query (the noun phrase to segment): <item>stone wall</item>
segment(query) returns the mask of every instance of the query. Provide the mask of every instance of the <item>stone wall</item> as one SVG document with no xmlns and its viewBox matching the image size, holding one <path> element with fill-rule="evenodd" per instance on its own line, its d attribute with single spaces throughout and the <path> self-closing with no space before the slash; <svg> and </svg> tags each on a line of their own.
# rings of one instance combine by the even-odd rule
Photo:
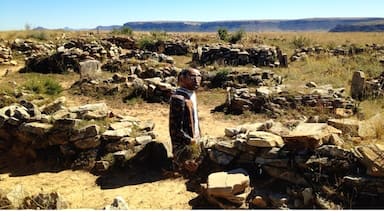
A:
<svg viewBox="0 0 384 216">
<path fill-rule="evenodd" d="M 210 65 L 214 64 L 223 65 L 229 65 L 234 66 L 251 64 L 257 66 L 284 67 L 288 67 L 287 55 L 278 48 L 270 46 L 261 46 L 249 48 L 245 48 L 241 46 L 237 45 L 226 46 L 222 45 L 215 46 L 210 46 L 198 47 L 193 54 L 192 61 L 198 64 L 203 65 Z"/>
<path fill-rule="evenodd" d="M 43 159 L 48 159 L 47 163 L 56 162 L 60 164 L 54 164 L 65 168 L 105 171 L 115 165 L 123 165 L 135 157 L 139 152 L 146 150 L 147 152 L 142 154 L 151 154 L 159 159 L 158 163 L 167 158 L 166 151 L 163 145 L 156 142 L 156 136 L 153 131 L 155 124 L 149 121 L 141 121 L 133 117 L 127 116 L 116 116 L 110 111 L 105 103 L 89 104 L 73 107 L 65 107 L 65 98 L 60 98 L 53 102 L 39 107 L 36 104 L 23 100 L 18 103 L 0 109 L 0 151 L 3 157 L 8 157 L 4 166 L 11 165 L 15 157 L 19 161 L 31 162 Z M 164 148 L 163 155 L 153 155 L 148 149 L 154 147 L 158 149 Z"/>
<path fill-rule="evenodd" d="M 374 44 L 366 44 L 365 46 L 349 45 L 345 44 L 343 45 L 339 45 L 335 47 L 331 48 L 325 48 L 319 45 L 311 47 L 304 47 L 296 49 L 290 58 L 291 63 L 292 62 L 302 60 L 308 57 L 313 56 L 351 56 L 355 55 L 364 54 L 364 53 L 369 54 L 377 52 L 378 54 L 382 56 L 382 52 L 384 51 L 384 45 Z"/>
<path fill-rule="evenodd" d="M 266 113 L 275 117 L 284 115 L 285 111 L 294 109 L 298 110 L 302 107 L 310 107 L 322 109 L 324 113 L 335 113 L 341 111 L 342 109 L 344 114 L 353 115 L 356 111 L 357 105 L 353 99 L 344 97 L 343 95 L 344 89 L 333 89 L 332 87 L 312 89 L 312 93 L 307 94 L 291 93 L 284 91 L 280 86 L 272 87 L 263 86 L 257 88 L 254 93 L 247 88 L 242 88 L 238 89 L 234 88 L 227 88 L 228 93 L 227 98 L 225 103 L 215 108 L 216 111 L 223 111 L 227 113 L 240 114 L 245 111 L 249 111 L 257 113 Z"/>
<path fill-rule="evenodd" d="M 384 72 L 377 77 L 373 78 L 371 78 L 367 77 L 363 71 L 355 71 L 352 78 L 351 89 L 351 97 L 357 100 L 363 100 L 371 98 L 372 99 L 376 98 L 380 98 L 384 96 Z"/>
<path fill-rule="evenodd" d="M 252 123 L 226 128 L 224 137 L 208 138 L 203 142 L 211 161 L 228 168 L 228 174 L 235 173 L 230 169 L 242 167 L 246 169 L 245 175 L 254 183 L 250 192 L 243 194 L 231 194 L 240 189 L 229 185 L 236 185 L 240 187 L 243 183 L 243 178 L 236 178 L 227 183 L 225 188 L 213 188 L 222 181 L 211 182 L 209 177 L 206 187 L 207 193 L 203 193 L 209 201 L 221 208 L 230 209 L 236 208 L 267 209 L 322 209 L 381 208 L 384 194 L 384 160 L 377 160 L 378 157 L 382 159 L 383 148 L 379 145 L 373 144 L 357 146 L 351 149 L 344 148 L 346 141 L 342 138 L 346 135 L 341 129 L 347 125 L 338 124 L 333 127 L 326 123 L 308 123 L 297 121 L 294 125 L 288 122 L 284 123 L 269 120 L 265 122 Z M 210 193 L 210 189 L 215 191 Z"/>
</svg>

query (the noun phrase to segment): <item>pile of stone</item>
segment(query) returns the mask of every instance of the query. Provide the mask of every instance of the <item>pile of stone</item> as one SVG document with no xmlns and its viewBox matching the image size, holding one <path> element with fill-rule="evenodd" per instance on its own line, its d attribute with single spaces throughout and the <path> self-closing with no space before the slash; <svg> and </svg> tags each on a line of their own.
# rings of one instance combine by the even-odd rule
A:
<svg viewBox="0 0 384 216">
<path fill-rule="evenodd" d="M 145 51 L 156 52 L 160 54 L 171 55 L 186 55 L 191 52 L 191 44 L 189 41 L 179 40 L 181 39 L 177 39 L 174 41 L 169 41 L 157 40 L 153 42 L 155 43 L 149 43 L 145 45 Z"/>
<path fill-rule="evenodd" d="M 107 40 L 95 41 L 87 41 L 80 39 L 72 40 L 57 48 L 57 52 L 64 54 L 62 55 L 72 56 L 72 58 L 89 59 L 95 59 L 101 61 L 108 58 L 113 58 L 118 57 L 121 53 L 121 48 L 112 43 Z"/>
<path fill-rule="evenodd" d="M 129 37 L 125 37 L 113 36 L 111 37 L 103 39 L 123 49 L 136 49 L 137 47 L 135 40 Z"/>
<path fill-rule="evenodd" d="M 108 154 L 113 155 L 109 158 L 115 157 L 125 163 L 133 158 L 149 144 L 156 145 L 156 137 L 153 131 L 155 124 L 152 122 L 143 122 L 133 117 L 115 115 L 110 111 L 105 103 L 89 104 L 73 107 L 65 107 L 65 98 L 60 98 L 53 102 L 39 107 L 36 104 L 23 100 L 18 103 L 7 106 L 0 109 L 0 151 L 3 158 L 8 157 L 6 164 L 2 165 L 11 165 L 15 156 L 19 161 L 34 162 L 32 161 L 47 159 L 48 163 L 53 161 L 59 163 L 55 165 L 67 168 L 91 170 L 95 169 L 96 162 Z M 104 169 L 114 166 L 112 162 L 104 162 Z M 123 160 L 120 158 L 124 156 Z"/>
<path fill-rule="evenodd" d="M 229 87 L 240 88 L 244 88 L 248 86 L 260 86 L 271 85 L 273 86 L 282 84 L 282 77 L 269 70 L 263 70 L 259 68 L 255 68 L 250 72 L 242 72 L 232 71 L 228 72 L 224 71 L 217 71 L 213 72 L 203 73 L 203 77 L 202 86 L 210 88 L 224 88 Z"/>
<path fill-rule="evenodd" d="M 237 114 L 241 114 L 245 111 L 249 111 L 257 113 L 266 113 L 272 116 L 280 116 L 284 114 L 286 110 L 296 109 L 298 110 L 303 107 L 311 107 L 320 109 L 325 113 L 342 113 L 349 116 L 354 114 L 356 111 L 357 105 L 355 101 L 351 98 L 343 96 L 344 90 L 343 88 L 337 89 L 332 88 L 332 86 L 327 85 L 311 89 L 311 93 L 290 93 L 284 90 L 282 86 L 277 86 L 273 87 L 263 86 L 259 87 L 252 93 L 249 88 L 227 88 L 227 98 L 225 103 L 215 108 L 216 111 L 223 111 L 227 113 Z"/>
<path fill-rule="evenodd" d="M 166 41 L 164 44 L 164 49 L 163 53 L 167 55 L 186 55 L 191 52 L 191 46 L 189 42 L 190 41 L 180 41 L 178 40 L 174 42 L 170 41 Z"/>
<path fill-rule="evenodd" d="M 202 185 L 204 195 L 210 203 L 212 203 L 224 209 L 233 208 L 238 208 L 245 207 L 246 200 L 251 190 L 250 185 L 250 179 L 249 175 L 246 170 L 239 168 L 240 169 L 231 170 L 227 172 L 218 172 L 212 173 L 208 176 L 207 180 L 207 184 Z M 232 204 L 233 206 L 229 205 Z"/>
<path fill-rule="evenodd" d="M 80 72 L 80 62 L 88 60 L 95 60 L 102 61 L 107 58 L 112 58 L 119 57 L 121 50 L 113 44 L 107 41 L 102 41 L 100 45 L 97 41 L 88 42 L 79 39 L 77 40 L 73 40 L 63 45 L 58 47 L 55 51 L 49 53 L 47 52 L 36 55 L 31 56 L 26 59 L 25 67 L 20 72 L 27 72 L 34 71 L 32 72 L 51 73 L 62 73 L 70 71 Z"/>
<path fill-rule="evenodd" d="M 233 178 L 224 184 L 222 179 L 213 178 L 218 175 L 229 179 L 229 174 L 234 172 L 210 174 L 207 185 L 203 185 L 203 195 L 212 203 L 222 208 L 277 208 L 281 209 L 316 208 L 338 209 L 343 208 L 381 208 L 384 192 L 384 161 L 383 152 L 384 148 L 380 145 L 374 144 L 357 146 L 351 149 L 344 149 L 345 143 L 343 139 L 345 129 L 350 126 L 336 119 L 330 123 L 312 123 L 298 122 L 294 125 L 288 123 L 284 124 L 270 120 L 265 122 L 247 124 L 225 129 L 225 137 L 209 138 L 205 144 L 210 160 L 225 167 L 244 167 L 247 171 L 237 178 Z M 251 185 L 252 191 L 246 189 Z M 250 177 L 250 182 L 246 179 Z"/>
<path fill-rule="evenodd" d="M 378 52 L 382 54 L 384 50 L 384 46 L 383 45 L 373 44 L 369 45 L 369 44 L 364 45 L 366 46 L 346 45 L 340 45 L 333 48 L 325 48 L 319 45 L 315 45 L 314 47 L 304 47 L 296 49 L 290 58 L 291 62 L 303 60 L 311 56 L 322 56 L 326 55 L 337 56 L 349 56 L 361 54 L 366 53 Z"/>
<path fill-rule="evenodd" d="M 4 45 L 0 44 L 0 65 L 16 65 L 17 63 L 17 62 L 13 60 L 13 57 L 11 48 Z"/>
<path fill-rule="evenodd" d="M 314 56 L 323 55 L 329 52 L 328 51 L 328 50 L 318 45 L 317 46 L 311 47 L 304 47 L 296 49 L 290 58 L 290 60 L 291 62 L 298 61 L 305 59 L 310 56 Z"/>
<path fill-rule="evenodd" d="M 71 89 L 79 94 L 96 97 L 99 96 L 119 96 L 124 102 L 133 98 L 142 98 L 149 102 L 168 102 L 171 95 L 176 87 L 176 80 L 175 76 L 178 70 L 177 68 L 171 68 L 167 67 L 159 69 L 149 68 L 145 71 L 141 71 L 140 67 L 131 67 L 131 71 L 134 71 L 128 75 L 123 75 L 119 73 L 114 73 L 111 78 L 105 79 L 91 79 L 87 78 L 81 79 L 72 85 Z"/>
<path fill-rule="evenodd" d="M 89 60 L 96 60 L 100 62 L 103 70 L 115 72 L 124 72 L 132 62 L 132 58 L 138 60 L 152 60 L 163 63 L 174 64 L 173 58 L 162 53 L 159 54 L 155 52 L 134 49 L 130 50 L 124 50 L 119 46 L 128 47 L 132 47 L 132 39 L 126 38 L 120 38 L 112 37 L 114 38 L 109 38 L 99 41 L 87 41 L 82 39 L 72 40 L 57 48 L 56 50 L 49 52 L 43 52 L 37 55 L 29 56 L 26 60 L 25 67 L 20 72 L 29 72 L 31 71 L 45 73 L 61 73 L 70 71 L 79 72 L 80 70 L 80 63 Z M 117 42 L 119 45 L 115 44 L 111 42 Z"/>
<path fill-rule="evenodd" d="M 174 59 L 170 56 L 160 53 L 148 51 L 140 50 L 134 49 L 136 50 L 131 50 L 125 51 L 125 53 L 119 56 L 119 58 L 112 59 L 108 59 L 104 65 L 103 66 L 103 70 L 107 71 L 116 72 L 122 72 L 126 71 L 128 66 L 131 65 L 136 62 L 141 62 L 137 60 L 141 60 L 144 61 L 148 60 L 152 60 L 156 62 L 172 64 L 174 64 Z"/>
<path fill-rule="evenodd" d="M 366 77 L 364 72 L 362 71 L 356 71 L 353 75 L 352 79 L 351 88 L 351 97 L 357 100 L 362 100 L 370 98 L 379 98 L 384 96 L 384 72 L 377 77 L 375 78 L 368 78 Z"/>
<path fill-rule="evenodd" d="M 22 185 L 18 184 L 12 189 L 7 189 L 7 191 L 0 191 L 0 209 L 5 210 L 13 210 L 17 209 L 22 210 L 22 209 L 45 210 L 56 210 L 65 209 L 69 208 L 69 203 L 65 200 L 61 194 L 57 192 L 45 193 L 40 193 L 33 195 L 30 194 L 26 191 L 24 191 Z"/>
<path fill-rule="evenodd" d="M 249 48 L 245 48 L 238 45 L 232 45 L 228 46 L 220 45 L 215 46 L 210 46 L 198 47 L 193 54 L 192 61 L 198 64 L 203 65 L 210 65 L 214 64 L 223 65 L 230 65 L 235 66 L 251 64 L 257 66 L 284 67 L 288 67 L 288 60 L 287 55 L 278 48 L 271 46 L 266 46 L 266 45 L 255 47 Z"/>
<path fill-rule="evenodd" d="M 46 55 L 46 54 L 54 52 L 56 45 L 52 42 L 44 43 L 21 39 L 15 39 L 11 45 L 11 49 L 16 53 L 24 55 L 26 58 L 31 57 L 42 55 Z"/>
</svg>

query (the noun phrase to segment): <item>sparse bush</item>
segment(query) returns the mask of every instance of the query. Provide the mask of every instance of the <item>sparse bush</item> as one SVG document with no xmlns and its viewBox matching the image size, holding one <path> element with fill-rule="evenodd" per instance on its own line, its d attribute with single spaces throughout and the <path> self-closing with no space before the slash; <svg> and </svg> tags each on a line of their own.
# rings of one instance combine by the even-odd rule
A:
<svg viewBox="0 0 384 216">
<path fill-rule="evenodd" d="M 122 34 L 130 36 L 134 35 L 133 34 L 133 30 L 131 28 L 123 26 L 124 27 L 122 27 L 119 29 L 113 29 L 111 33 L 112 34 Z"/>
<path fill-rule="evenodd" d="M 222 40 L 227 41 L 229 35 L 227 29 L 223 28 L 219 28 L 217 32 L 218 32 L 218 35 L 221 41 Z"/>
<path fill-rule="evenodd" d="M 237 31 L 232 34 L 229 34 L 227 30 L 228 29 L 223 28 L 219 28 L 217 32 L 218 36 L 219 36 L 220 40 L 223 40 L 234 44 L 240 41 L 241 41 L 245 34 L 245 31 L 243 30 L 242 29 Z"/>
<path fill-rule="evenodd" d="M 298 48 L 307 47 L 311 45 L 311 40 L 309 38 L 302 36 L 298 36 L 300 37 L 296 37 L 292 40 L 292 44 L 294 48 Z"/>
<path fill-rule="evenodd" d="M 153 31 L 151 32 L 150 33 L 150 34 L 153 40 L 160 41 L 166 41 L 168 36 L 166 32 L 164 31 Z"/>
<path fill-rule="evenodd" d="M 38 79 L 31 79 L 26 82 L 23 87 L 26 89 L 31 91 L 37 94 L 56 95 L 62 92 L 63 90 L 62 86 L 56 81 L 49 78 L 47 78 L 42 80 Z"/>
<path fill-rule="evenodd" d="M 227 80 L 227 77 L 229 73 L 229 70 L 227 69 L 222 69 L 218 71 L 217 71 L 213 78 L 212 77 L 211 83 L 211 87 L 214 88 L 222 88 L 224 84 Z"/>
<path fill-rule="evenodd" d="M 49 39 L 49 35 L 44 31 L 30 31 L 29 35 L 28 33 L 26 37 L 26 38 L 30 38 L 35 39 L 42 41 L 50 40 Z"/>
<path fill-rule="evenodd" d="M 140 49 L 145 50 L 156 50 L 156 41 L 153 39 L 149 37 L 144 37 L 142 38 L 138 41 L 138 45 Z"/>
<path fill-rule="evenodd" d="M 164 31 L 154 31 L 149 33 L 151 34 L 146 36 L 145 36 L 138 40 L 138 45 L 140 49 L 147 50 L 155 52 L 162 52 L 162 50 L 158 51 L 162 43 L 163 45 L 165 40 L 166 42 L 168 35 L 167 37 L 167 33 Z"/>
<path fill-rule="evenodd" d="M 7 86 L 5 86 L 0 88 L 0 108 L 11 105 L 13 103 L 17 102 L 17 99 L 13 96 L 14 90 Z"/>
<path fill-rule="evenodd" d="M 51 79 L 46 79 L 48 80 L 45 80 L 44 84 L 45 90 L 45 94 L 52 95 L 56 95 L 63 91 L 63 89 L 61 85 L 56 81 Z"/>
<path fill-rule="evenodd" d="M 241 41 L 245 34 L 245 31 L 243 30 L 239 30 L 235 32 L 236 33 L 231 34 L 228 40 L 230 43 L 234 44 L 240 41 Z"/>
</svg>

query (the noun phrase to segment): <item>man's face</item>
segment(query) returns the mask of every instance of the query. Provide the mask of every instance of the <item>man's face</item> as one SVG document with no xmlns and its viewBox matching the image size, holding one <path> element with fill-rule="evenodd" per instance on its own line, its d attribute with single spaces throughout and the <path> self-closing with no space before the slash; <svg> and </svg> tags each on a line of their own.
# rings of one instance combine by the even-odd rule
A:
<svg viewBox="0 0 384 216">
<path fill-rule="evenodd" d="M 181 86 L 188 89 L 189 90 L 197 90 L 199 87 L 201 83 L 201 75 L 199 71 L 195 69 L 189 71 L 189 73 L 185 76 L 181 78 Z"/>
</svg>

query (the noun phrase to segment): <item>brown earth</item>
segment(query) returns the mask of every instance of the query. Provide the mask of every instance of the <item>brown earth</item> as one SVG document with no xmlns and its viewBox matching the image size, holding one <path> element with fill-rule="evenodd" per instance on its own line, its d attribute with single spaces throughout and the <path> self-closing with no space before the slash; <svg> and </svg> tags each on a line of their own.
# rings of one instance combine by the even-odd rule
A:
<svg viewBox="0 0 384 216">
<path fill-rule="evenodd" d="M 112 203 L 113 199 L 117 196 L 122 196 L 126 201 L 131 209 L 192 209 L 191 201 L 198 197 L 197 193 L 188 191 L 185 184 L 186 180 L 181 177 L 175 178 L 167 178 L 159 177 L 159 173 L 148 173 L 143 169 L 141 174 L 117 173 L 107 177 L 101 178 L 86 171 L 58 170 L 59 171 L 51 170 L 45 171 L 39 168 L 35 171 L 28 167 L 18 167 L 17 170 L 0 171 L 0 189 L 7 191 L 11 190 L 20 185 L 26 195 L 34 195 L 40 192 L 46 192 L 57 191 L 69 202 L 70 208 L 79 209 L 101 209 L 105 206 Z M 131 104 L 126 104 L 119 101 L 106 99 L 102 101 L 106 102 L 112 111 L 117 114 L 128 115 L 137 117 L 141 120 L 152 120 L 155 124 L 155 131 L 158 141 L 170 146 L 170 139 L 168 133 L 168 104 L 148 103 L 140 101 L 139 103 Z M 234 118 L 225 118 L 220 114 L 212 114 L 210 111 L 224 100 L 224 94 L 222 98 L 217 98 L 214 100 L 205 100 L 205 102 L 199 104 L 199 113 L 202 132 L 206 135 L 213 136 L 220 136 L 224 135 L 224 128 L 230 126 L 234 126 L 238 119 Z M 66 97 L 68 106 L 83 105 L 89 103 L 96 103 L 101 101 L 97 101 L 93 98 L 82 96 L 74 96 L 64 92 Z M 2 76 L 5 72 L 6 68 L 0 68 L 0 82 L 8 82 L 7 77 Z M 64 87 L 68 88 L 73 82 L 68 80 L 61 83 Z M 202 92 L 198 95 L 198 99 L 209 96 L 207 92 Z M 11 72 L 15 75 L 18 67 L 13 67 Z"/>
</svg>

